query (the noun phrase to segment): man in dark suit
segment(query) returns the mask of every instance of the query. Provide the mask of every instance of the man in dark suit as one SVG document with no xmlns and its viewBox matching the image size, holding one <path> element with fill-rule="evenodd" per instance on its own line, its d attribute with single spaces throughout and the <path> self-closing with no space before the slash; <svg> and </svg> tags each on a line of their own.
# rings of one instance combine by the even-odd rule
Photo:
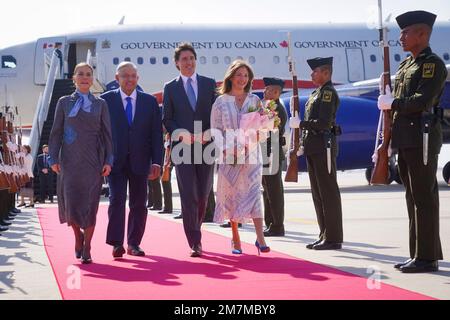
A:
<svg viewBox="0 0 450 320">
<path fill-rule="evenodd" d="M 284 223 L 284 192 L 281 173 L 282 173 L 282 163 L 285 157 L 283 151 L 285 127 L 287 120 L 287 113 L 284 106 L 280 102 L 279 98 L 284 86 L 284 80 L 277 78 L 272 78 L 264 77 L 263 79 L 265 86 L 264 97 L 264 101 L 274 101 L 276 104 L 276 111 L 280 121 L 277 133 L 272 132 L 266 142 L 261 144 L 263 151 L 263 156 L 267 157 L 264 166 L 264 170 L 262 179 L 264 206 L 264 215 L 265 223 L 268 228 L 264 233 L 265 236 L 285 236 Z"/>
<path fill-rule="evenodd" d="M 108 178 L 110 189 L 110 203 L 108 211 L 109 219 L 106 243 L 113 246 L 113 257 L 118 258 L 126 252 L 123 246 L 125 225 L 125 206 L 127 195 L 127 184 L 129 187 L 129 206 L 130 210 L 128 218 L 127 239 L 128 246 L 127 253 L 136 256 L 145 255 L 144 251 L 139 247 L 144 233 L 147 217 L 146 201 L 147 197 L 147 179 L 153 179 L 159 176 L 162 162 L 162 131 L 161 114 L 156 100 L 153 96 L 136 90 L 138 78 L 137 68 L 132 62 L 123 62 L 117 67 L 116 78 L 120 85 L 119 89 L 104 93 L 101 97 L 106 100 L 110 114 L 114 151 L 114 161 L 111 173 Z"/>
<path fill-rule="evenodd" d="M 164 126 L 171 135 L 174 145 L 172 149 L 172 160 L 175 164 L 182 209 L 184 230 L 191 250 L 191 256 L 198 257 L 202 255 L 201 236 L 201 226 L 205 213 L 209 194 L 211 190 L 213 181 L 213 161 L 205 162 L 203 152 L 209 143 L 210 138 L 203 134 L 210 129 L 210 121 L 211 109 L 216 97 L 216 87 L 215 80 L 196 74 L 196 52 L 190 44 L 182 43 L 175 49 L 174 60 L 180 76 L 165 84 L 163 102 L 164 106 L 163 117 Z M 181 149 L 181 153 L 176 151 Z"/>
<path fill-rule="evenodd" d="M 55 44 L 55 48 L 54 52 L 58 59 L 59 63 L 59 74 L 58 74 L 60 79 L 64 79 L 64 67 L 63 54 L 61 50 L 62 44 L 61 42 L 56 42 Z"/>
<path fill-rule="evenodd" d="M 40 198 L 40 203 L 45 203 L 45 198 L 46 200 L 47 194 L 51 203 L 53 203 L 53 176 L 48 159 L 49 158 L 48 151 L 48 145 L 44 144 L 42 148 L 43 153 L 37 156 L 37 165 L 39 176 Z"/>
</svg>

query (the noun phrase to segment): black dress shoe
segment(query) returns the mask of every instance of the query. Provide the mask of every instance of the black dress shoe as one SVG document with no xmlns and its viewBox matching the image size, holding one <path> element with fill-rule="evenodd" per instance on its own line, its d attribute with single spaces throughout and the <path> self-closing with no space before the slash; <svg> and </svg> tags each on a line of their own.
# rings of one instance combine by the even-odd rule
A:
<svg viewBox="0 0 450 320">
<path fill-rule="evenodd" d="M 312 243 L 306 245 L 306 248 L 309 249 L 313 249 L 313 247 L 323 241 L 320 239 L 318 239 Z"/>
<path fill-rule="evenodd" d="M 409 259 L 401 263 L 398 263 L 394 265 L 394 268 L 399 269 L 403 266 L 407 264 L 413 260 L 412 258 Z"/>
<path fill-rule="evenodd" d="M 156 207 L 154 206 L 150 208 L 150 210 L 155 211 L 163 210 L 162 209 L 162 207 Z"/>
<path fill-rule="evenodd" d="M 190 256 L 193 257 L 201 257 L 202 253 L 202 248 L 201 244 L 197 244 L 199 245 L 195 245 L 192 247 Z"/>
<path fill-rule="evenodd" d="M 408 263 L 401 267 L 400 266 L 400 270 L 404 273 L 417 273 L 430 272 L 434 272 L 439 270 L 438 265 L 438 261 L 436 260 L 427 260 L 417 259 L 417 258 L 412 260 Z"/>
<path fill-rule="evenodd" d="M 121 245 L 117 245 L 119 246 L 114 246 L 112 254 L 114 258 L 121 258 L 125 252 L 125 250 L 123 246 Z"/>
<path fill-rule="evenodd" d="M 10 210 L 14 213 L 21 213 L 21 210 L 16 208 L 14 208 Z"/>
<path fill-rule="evenodd" d="M 179 215 L 174 217 L 174 219 L 182 219 L 183 218 L 182 214 Z"/>
<path fill-rule="evenodd" d="M 283 230 L 281 231 L 277 231 L 272 229 L 268 229 L 270 230 L 264 231 L 264 236 L 267 237 L 274 237 L 285 236 L 285 232 Z"/>
<path fill-rule="evenodd" d="M 159 211 L 158 214 L 172 214 L 172 210 L 166 209 Z"/>
<path fill-rule="evenodd" d="M 341 243 L 331 242 L 325 240 L 313 246 L 313 249 L 316 250 L 337 250 L 342 248 L 342 244 Z"/>
<path fill-rule="evenodd" d="M 127 250 L 127 254 L 129 255 L 136 256 L 145 256 L 145 252 L 138 246 L 128 246 Z"/>
</svg>

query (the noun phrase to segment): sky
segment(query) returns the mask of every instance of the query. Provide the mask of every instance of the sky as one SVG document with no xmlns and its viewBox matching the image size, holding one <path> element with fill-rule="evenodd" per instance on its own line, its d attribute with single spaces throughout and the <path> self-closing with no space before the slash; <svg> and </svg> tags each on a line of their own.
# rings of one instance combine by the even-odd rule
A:
<svg viewBox="0 0 450 320">
<path fill-rule="evenodd" d="M 117 24 L 124 15 L 126 24 L 161 23 L 187 24 L 191 23 L 218 24 L 283 23 L 302 22 L 306 23 L 363 22 L 373 26 L 377 20 L 377 0 L 323 0 L 319 1 L 303 0 L 192 0 L 188 1 L 172 0 L 128 0 L 124 1 L 86 0 L 69 1 L 65 0 L 41 0 L 37 1 L 23 0 L 1 1 L 0 8 L 1 15 L 0 24 L 0 48 L 34 40 L 38 38 L 68 33 L 92 27 L 99 27 Z M 438 14 L 437 20 L 444 21 L 450 21 L 450 0 L 383 0 L 383 15 L 392 14 L 392 18 L 406 11 L 415 10 L 425 10 Z"/>
</svg>

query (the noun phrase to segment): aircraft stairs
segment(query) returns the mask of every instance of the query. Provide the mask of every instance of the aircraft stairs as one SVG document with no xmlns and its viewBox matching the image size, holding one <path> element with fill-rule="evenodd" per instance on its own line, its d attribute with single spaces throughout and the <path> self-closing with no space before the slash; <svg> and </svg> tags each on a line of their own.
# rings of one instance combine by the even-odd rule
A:
<svg viewBox="0 0 450 320">
<path fill-rule="evenodd" d="M 37 154 L 42 154 L 42 147 L 44 144 L 48 144 L 49 137 L 51 130 L 53 124 L 56 105 L 59 99 L 63 96 L 72 94 L 75 90 L 75 87 L 71 79 L 56 79 L 55 82 L 49 107 L 47 117 L 44 123 L 40 137 L 38 150 Z M 34 192 L 35 196 L 39 198 L 39 192 L 40 188 L 39 177 L 37 166 L 37 161 L 35 161 L 34 170 Z M 53 195 L 56 195 L 56 174 L 53 175 L 54 182 L 53 184 L 54 190 L 52 191 Z"/>
</svg>

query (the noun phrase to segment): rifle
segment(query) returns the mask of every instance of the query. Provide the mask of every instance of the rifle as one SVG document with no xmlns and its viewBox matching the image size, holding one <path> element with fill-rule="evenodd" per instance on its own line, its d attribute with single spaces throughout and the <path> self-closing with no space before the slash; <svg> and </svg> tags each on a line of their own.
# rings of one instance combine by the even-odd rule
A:
<svg viewBox="0 0 450 320">
<path fill-rule="evenodd" d="M 370 183 L 372 185 L 389 185 L 389 157 L 388 153 L 391 136 L 392 116 L 391 110 L 385 110 L 380 112 L 380 116 L 379 125 L 377 131 L 375 148 L 376 160 L 372 173 Z M 390 64 L 389 53 L 389 48 L 387 38 L 387 27 L 383 26 L 382 17 L 382 0 L 378 0 L 379 16 L 379 24 L 380 42 L 383 47 L 384 66 L 383 79 L 383 84 L 380 93 L 385 94 L 385 88 L 387 84 L 391 88 Z M 380 126 L 382 121 L 382 131 L 381 133 Z M 380 139 L 382 141 L 380 145 L 378 145 Z"/>
<path fill-rule="evenodd" d="M 3 152 L 3 147 L 1 151 L 0 149 L 0 190 L 9 190 L 11 186 L 8 175 L 6 164 L 4 161 Z M 0 112 L 0 135 L 3 131 L 3 124 L 2 115 Z M 4 137 L 0 137 L 2 142 Z"/>
<path fill-rule="evenodd" d="M 298 182 L 298 154 L 300 147 L 300 128 L 296 128 L 291 130 L 291 135 L 289 153 L 288 157 L 289 161 L 287 171 L 285 177 L 285 182 Z M 289 70 L 292 76 L 293 96 L 293 104 L 291 107 L 292 116 L 299 115 L 298 83 L 297 78 L 295 67 L 295 62 L 293 59 L 292 54 L 291 39 L 290 32 L 288 32 L 288 60 Z"/>
<path fill-rule="evenodd" d="M 0 133 L 2 142 L 4 155 L 4 159 L 6 166 L 7 174 L 7 178 L 9 182 L 10 188 L 9 193 L 16 193 L 19 189 L 18 182 L 17 184 L 18 176 L 14 170 L 14 166 L 12 162 L 11 156 L 11 152 L 7 146 L 8 136 L 8 129 L 6 123 L 6 119 L 3 115 L 0 119 L 1 124 L 0 127 L 2 129 Z"/>
<path fill-rule="evenodd" d="M 171 151 L 170 138 L 170 134 L 167 133 L 166 136 L 166 143 L 168 143 L 167 147 L 165 149 L 165 154 L 162 177 L 161 180 L 164 182 L 166 182 L 170 180 L 170 176 L 171 156 Z"/>
</svg>

